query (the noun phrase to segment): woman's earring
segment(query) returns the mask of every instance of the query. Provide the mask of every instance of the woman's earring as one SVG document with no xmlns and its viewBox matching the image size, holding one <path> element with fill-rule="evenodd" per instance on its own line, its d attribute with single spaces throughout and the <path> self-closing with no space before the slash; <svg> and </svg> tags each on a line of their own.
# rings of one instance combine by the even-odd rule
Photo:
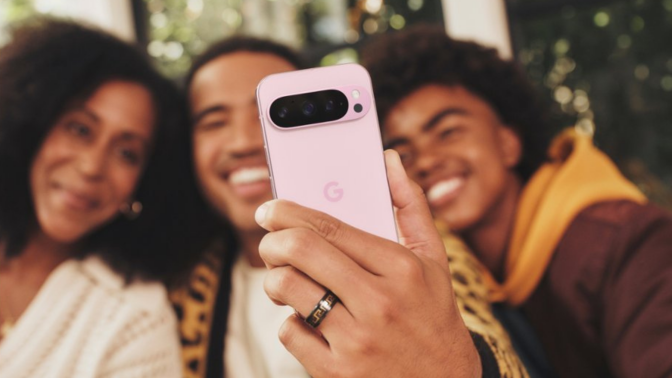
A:
<svg viewBox="0 0 672 378">
<path fill-rule="evenodd" d="M 128 220 L 132 220 L 136 219 L 140 216 L 143 209 L 142 203 L 138 201 L 134 201 L 132 202 L 126 202 L 121 205 L 119 210 Z"/>
</svg>

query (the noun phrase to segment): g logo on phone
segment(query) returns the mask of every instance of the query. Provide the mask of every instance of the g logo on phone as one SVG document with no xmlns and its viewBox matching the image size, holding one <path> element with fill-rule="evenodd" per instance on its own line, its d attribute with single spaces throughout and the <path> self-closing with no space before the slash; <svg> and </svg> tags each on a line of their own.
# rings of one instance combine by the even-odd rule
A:
<svg viewBox="0 0 672 378">
<path fill-rule="evenodd" d="M 326 199 L 331 202 L 336 202 L 340 201 L 343 197 L 344 193 L 343 189 L 338 187 L 339 183 L 335 181 L 327 183 L 324 188 L 323 192 Z"/>
</svg>

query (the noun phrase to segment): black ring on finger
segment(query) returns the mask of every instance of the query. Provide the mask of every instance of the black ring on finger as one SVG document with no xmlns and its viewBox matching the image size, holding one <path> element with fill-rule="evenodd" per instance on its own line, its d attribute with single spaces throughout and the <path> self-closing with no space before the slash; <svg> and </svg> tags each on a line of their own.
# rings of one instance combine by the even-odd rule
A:
<svg viewBox="0 0 672 378">
<path fill-rule="evenodd" d="M 307 324 L 313 328 L 317 328 L 327 315 L 340 300 L 334 293 L 328 290 L 312 311 L 304 320 Z"/>
</svg>

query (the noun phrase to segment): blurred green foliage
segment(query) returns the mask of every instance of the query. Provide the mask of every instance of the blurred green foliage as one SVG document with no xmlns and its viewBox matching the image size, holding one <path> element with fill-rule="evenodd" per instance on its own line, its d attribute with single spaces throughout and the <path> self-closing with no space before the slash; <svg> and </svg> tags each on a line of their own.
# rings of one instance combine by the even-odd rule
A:
<svg viewBox="0 0 672 378">
<path fill-rule="evenodd" d="M 551 120 L 555 130 L 578 123 L 587 128 L 594 127 L 596 144 L 615 159 L 626 175 L 633 179 L 646 193 L 664 205 L 672 207 L 672 197 L 669 190 L 672 186 L 672 82 L 672 43 L 668 40 L 672 33 L 672 0 L 635 0 L 601 1 L 602 5 L 590 5 L 591 1 L 572 6 L 541 6 L 554 2 L 526 0 L 514 2 L 510 10 L 512 32 L 519 59 L 529 75 L 542 89 L 551 110 Z"/>
<path fill-rule="evenodd" d="M 0 46 L 8 42 L 9 36 L 7 28 L 9 25 L 23 21 L 29 18 L 35 14 L 35 11 L 32 5 L 32 0 L 0 0 Z"/>
</svg>

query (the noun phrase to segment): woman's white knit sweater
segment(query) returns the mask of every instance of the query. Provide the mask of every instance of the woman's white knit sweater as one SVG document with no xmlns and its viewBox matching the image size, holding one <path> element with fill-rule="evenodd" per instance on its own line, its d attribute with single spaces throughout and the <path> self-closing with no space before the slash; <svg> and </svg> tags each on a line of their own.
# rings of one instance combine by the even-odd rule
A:
<svg viewBox="0 0 672 378">
<path fill-rule="evenodd" d="M 168 301 L 165 289 L 159 283 L 136 282 L 125 286 L 122 278 L 97 257 L 90 257 L 82 261 L 69 260 L 58 266 L 50 275 L 36 296 L 17 322 L 13 330 L 0 344 L 0 378 L 48 377 L 59 378 L 111 377 L 120 378 L 160 377 L 164 378 L 181 377 L 181 368 L 179 342 L 174 314 Z"/>
</svg>

